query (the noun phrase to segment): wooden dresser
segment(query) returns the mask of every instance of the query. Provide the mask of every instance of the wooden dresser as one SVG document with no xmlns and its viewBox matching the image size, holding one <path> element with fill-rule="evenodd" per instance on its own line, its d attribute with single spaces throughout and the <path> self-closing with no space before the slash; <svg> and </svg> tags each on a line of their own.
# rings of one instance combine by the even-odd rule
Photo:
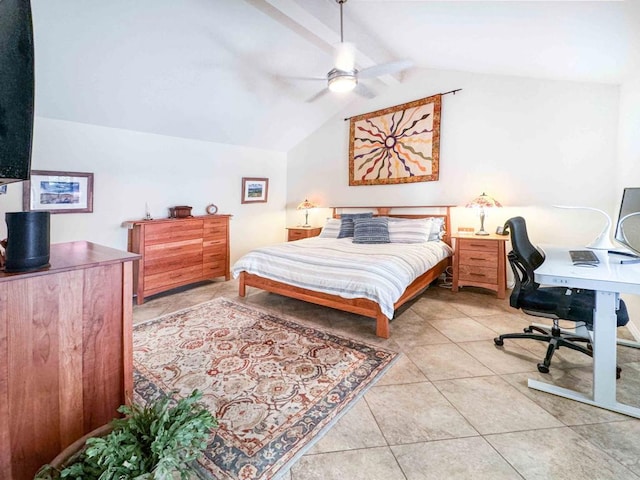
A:
<svg viewBox="0 0 640 480">
<path fill-rule="evenodd" d="M 59 452 L 82 436 L 118 416 L 117 408 L 132 397 L 133 380 L 132 327 L 132 263 L 140 256 L 87 242 L 73 242 L 50 245 L 50 267 L 29 273 L 0 273 L 0 479 L 31 480 L 39 467 L 53 459 Z"/>
<path fill-rule="evenodd" d="M 137 304 L 142 304 L 145 297 L 185 285 L 218 277 L 230 280 L 229 222 L 231 215 L 217 215 L 212 215 L 126 222 L 129 229 L 128 251 L 141 254 L 142 258 L 134 267 L 134 288 L 137 295 Z"/>
<path fill-rule="evenodd" d="M 452 291 L 457 292 L 460 286 L 474 286 L 494 290 L 499 298 L 504 300 L 506 291 L 506 267 L 505 244 L 509 237 L 492 234 L 487 236 L 477 236 L 472 235 L 451 235 L 455 242 L 453 265 L 453 276 Z"/>
</svg>

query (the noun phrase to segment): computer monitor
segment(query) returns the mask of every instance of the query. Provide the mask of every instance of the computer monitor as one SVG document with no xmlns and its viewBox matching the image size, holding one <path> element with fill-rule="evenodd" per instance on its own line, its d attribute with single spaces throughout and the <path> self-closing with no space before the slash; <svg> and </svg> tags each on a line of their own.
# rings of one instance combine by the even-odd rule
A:
<svg viewBox="0 0 640 480">
<path fill-rule="evenodd" d="M 614 238 L 619 243 L 636 254 L 640 256 L 640 188 L 625 188 L 623 192 Z M 637 213 L 639 215 L 631 215 Z"/>
</svg>

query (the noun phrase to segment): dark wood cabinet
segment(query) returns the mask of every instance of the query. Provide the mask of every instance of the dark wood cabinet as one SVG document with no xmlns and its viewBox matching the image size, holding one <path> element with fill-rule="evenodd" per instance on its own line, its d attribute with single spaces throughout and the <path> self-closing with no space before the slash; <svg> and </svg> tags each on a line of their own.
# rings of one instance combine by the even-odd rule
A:
<svg viewBox="0 0 640 480">
<path fill-rule="evenodd" d="M 132 398 L 133 388 L 132 319 L 132 262 L 140 256 L 87 242 L 73 242 L 50 245 L 50 267 L 33 272 L 9 274 L 0 271 L 0 479 L 31 480 L 40 466 L 52 460 L 59 452 L 79 438 L 116 417 L 118 407 Z"/>
</svg>

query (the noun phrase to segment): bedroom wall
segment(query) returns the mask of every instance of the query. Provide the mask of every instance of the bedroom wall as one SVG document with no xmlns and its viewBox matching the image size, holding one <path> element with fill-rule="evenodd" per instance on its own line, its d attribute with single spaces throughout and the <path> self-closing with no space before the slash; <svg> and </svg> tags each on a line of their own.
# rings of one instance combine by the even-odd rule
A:
<svg viewBox="0 0 640 480">
<path fill-rule="evenodd" d="M 456 72 L 426 70 L 413 74 L 400 87 L 388 89 L 374 100 L 356 100 L 288 153 L 287 224 L 299 224 L 303 216 L 293 208 L 305 197 L 321 205 L 413 205 L 440 204 L 463 205 L 483 191 L 499 200 L 506 208 L 491 212 L 485 224 L 492 230 L 513 215 L 526 215 L 532 236 L 536 241 L 584 244 L 596 237 L 602 227 L 604 218 L 597 213 L 562 210 L 551 207 L 556 204 L 598 207 L 613 214 L 618 195 L 615 180 L 616 168 L 619 90 L 617 86 Z M 458 94 L 443 96 L 441 130 L 440 180 L 436 182 L 374 186 L 348 186 L 348 123 L 344 118 L 458 88 L 463 89 Z M 480 222 L 469 209 L 455 208 L 453 214 L 454 231 L 459 225 L 478 227 Z M 330 210 L 318 209 L 311 212 L 314 224 L 321 224 Z"/>
<path fill-rule="evenodd" d="M 634 30 L 635 40 L 631 44 L 635 49 L 635 53 L 629 56 L 635 60 L 635 65 L 631 65 L 627 80 L 621 85 L 620 106 L 620 126 L 618 139 L 619 145 L 619 161 L 616 178 L 617 187 L 616 191 L 619 198 L 624 187 L 640 187 L 640 137 L 638 133 L 640 129 L 640 32 Z M 624 297 L 632 317 L 629 328 L 634 334 L 636 338 L 640 339 L 640 315 L 636 314 L 640 311 L 640 295 L 625 295 Z M 633 7 L 633 15 L 636 20 L 640 22 L 640 4 L 636 3 Z"/>
<path fill-rule="evenodd" d="M 94 172 L 94 213 L 58 214 L 51 216 L 51 242 L 55 243 L 78 240 L 86 240 L 127 250 L 127 230 L 121 227 L 122 221 L 143 218 L 147 202 L 153 218 L 167 218 L 169 206 L 190 205 L 195 216 L 205 214 L 205 206 L 214 202 L 219 208 L 219 212 L 233 215 L 230 225 L 232 262 L 247 251 L 263 244 L 285 241 L 286 157 L 284 153 L 156 135 L 37 117 L 35 123 L 32 169 L 43 170 Z M 241 177 L 266 177 L 270 179 L 267 203 L 241 204 Z M 6 211 L 22 211 L 22 183 L 8 185 L 7 195 L 0 196 L 0 213 L 2 220 Z M 3 220 L 0 224 L 0 238 L 6 237 L 6 225 Z"/>
</svg>

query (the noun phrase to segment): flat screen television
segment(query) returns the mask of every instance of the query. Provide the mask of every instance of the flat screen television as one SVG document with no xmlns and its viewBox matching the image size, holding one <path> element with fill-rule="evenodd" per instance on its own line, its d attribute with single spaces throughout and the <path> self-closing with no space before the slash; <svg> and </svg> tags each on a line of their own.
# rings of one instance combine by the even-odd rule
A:
<svg viewBox="0 0 640 480">
<path fill-rule="evenodd" d="M 640 257 L 640 187 L 634 188 L 625 188 L 623 192 L 614 238 L 619 243 Z M 639 215 L 631 215 L 636 213 Z"/>
<path fill-rule="evenodd" d="M 29 179 L 30 173 L 34 107 L 34 52 L 31 10 L 29 0 L 0 0 L 0 185 Z"/>
</svg>

